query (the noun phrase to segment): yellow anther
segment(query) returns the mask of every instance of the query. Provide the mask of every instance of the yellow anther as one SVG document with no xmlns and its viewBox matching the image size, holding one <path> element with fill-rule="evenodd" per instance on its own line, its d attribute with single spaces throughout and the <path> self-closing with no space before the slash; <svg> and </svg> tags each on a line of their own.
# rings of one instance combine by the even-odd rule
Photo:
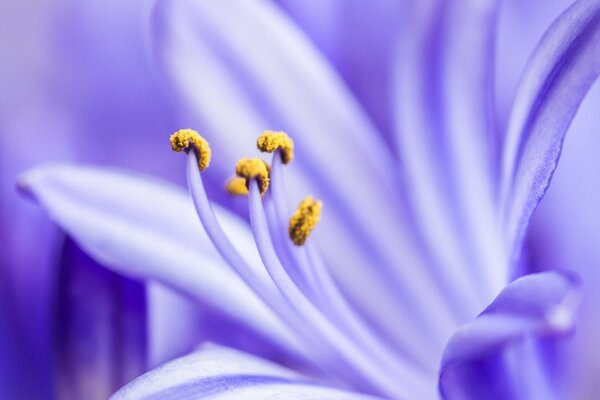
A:
<svg viewBox="0 0 600 400">
<path fill-rule="evenodd" d="M 231 195 L 239 196 L 248 195 L 248 189 L 246 185 L 246 179 L 239 177 L 233 177 L 227 182 L 226 187 L 227 192 Z"/>
<path fill-rule="evenodd" d="M 299 246 L 303 245 L 314 228 L 320 219 L 322 206 L 322 202 L 315 200 L 312 196 L 308 196 L 302 201 L 297 209 L 290 219 L 289 224 L 289 234 L 291 239 L 295 245 Z"/>
<path fill-rule="evenodd" d="M 236 175 L 241 178 L 245 179 L 247 189 L 251 179 L 257 179 L 260 187 L 260 193 L 263 194 L 267 191 L 270 179 L 269 177 L 270 167 L 266 162 L 259 158 L 244 158 L 239 160 L 236 166 Z"/>
<path fill-rule="evenodd" d="M 261 151 L 271 153 L 279 149 L 284 164 L 291 162 L 293 158 L 293 150 L 294 144 L 292 139 L 284 132 L 265 131 L 257 140 L 257 148 Z"/>
<path fill-rule="evenodd" d="M 195 131 L 191 129 L 182 129 L 170 135 L 170 141 L 172 149 L 177 152 L 185 151 L 188 152 L 191 146 L 194 150 L 198 159 L 198 164 L 200 171 L 204 171 L 209 166 L 211 158 L 211 150 L 208 142 Z"/>
</svg>

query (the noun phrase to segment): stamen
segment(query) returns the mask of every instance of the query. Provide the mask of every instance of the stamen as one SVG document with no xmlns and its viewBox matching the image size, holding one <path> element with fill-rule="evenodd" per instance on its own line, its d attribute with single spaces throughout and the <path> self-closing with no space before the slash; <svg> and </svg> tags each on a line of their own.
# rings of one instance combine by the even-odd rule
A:
<svg viewBox="0 0 600 400">
<path fill-rule="evenodd" d="M 170 135 L 170 141 L 172 149 L 177 152 L 185 151 L 188 152 L 191 146 L 193 148 L 196 154 L 200 171 L 204 171 L 209 166 L 211 158 L 211 150 L 208 142 L 195 131 L 191 129 L 182 129 Z"/>
<path fill-rule="evenodd" d="M 246 185 L 246 179 L 238 177 L 233 177 L 227 182 L 226 186 L 226 190 L 230 195 L 239 196 L 244 196 L 248 195 L 248 189 Z"/>
<path fill-rule="evenodd" d="M 272 153 L 279 149 L 281 157 L 284 164 L 287 164 L 293 160 L 293 149 L 294 145 L 293 141 L 285 132 L 265 131 L 257 140 L 257 147 L 260 151 L 265 152 Z"/>
<path fill-rule="evenodd" d="M 258 158 L 244 158 L 239 160 L 236 166 L 236 172 L 237 176 L 245 179 L 247 189 L 250 181 L 255 178 L 259 183 L 261 195 L 265 193 L 269 186 L 269 180 L 270 182 L 269 173 L 270 167 L 266 162 Z"/>
<path fill-rule="evenodd" d="M 304 344 L 302 350 L 311 353 L 309 357 L 316 359 L 329 351 L 319 336 L 309 324 L 305 324 L 290 305 L 288 300 L 283 296 L 269 276 L 257 273 L 256 269 L 250 266 L 229 240 L 216 217 L 206 193 L 202 180 L 202 175 L 197 167 L 198 163 L 196 152 L 189 152 L 188 156 L 187 169 L 188 186 L 198 215 L 209 237 L 222 257 L 240 277 L 257 295 L 293 332 L 292 336 L 287 336 L 287 331 L 280 336 L 284 345 L 289 346 L 293 349 L 300 344 L 296 341 L 301 340 Z M 324 357 L 322 365 L 314 365 L 318 369 L 326 366 L 328 371 L 334 374 L 338 373 L 343 375 L 344 371 L 339 371 L 339 365 L 336 366 L 334 358 Z M 282 327 L 279 325 L 269 325 L 264 328 L 276 332 Z M 279 338 L 279 333 L 274 337 Z"/>
<path fill-rule="evenodd" d="M 303 245 L 314 228 L 320 219 L 322 206 L 322 202 L 316 200 L 311 196 L 307 196 L 300 204 L 297 210 L 290 219 L 289 226 L 289 235 L 295 245 L 299 246 Z"/>
<path fill-rule="evenodd" d="M 423 365 L 420 360 L 410 357 L 410 366 L 404 358 L 409 356 L 405 353 L 400 357 L 396 357 L 396 352 L 390 349 L 388 344 L 371 331 L 371 327 L 362 320 L 347 302 L 339 290 L 324 261 L 310 242 L 300 247 L 293 248 L 292 244 L 287 241 L 288 246 L 283 249 L 290 263 L 298 270 L 309 285 L 310 292 L 314 293 L 319 301 L 315 304 L 327 315 L 335 320 L 337 324 L 345 330 L 354 334 L 358 343 L 368 351 L 390 370 L 397 371 L 399 375 L 406 376 L 411 380 L 416 382 L 418 380 L 410 372 L 416 365 L 426 373 L 430 372 Z M 269 194 L 274 204 L 278 220 L 285 220 L 285 216 L 289 215 L 287 202 L 284 193 L 283 167 L 281 159 L 274 155 L 271 172 L 271 190 Z"/>
<path fill-rule="evenodd" d="M 380 366 L 366 353 L 353 342 L 348 336 L 329 320 L 310 302 L 289 277 L 276 254 L 268 230 L 268 226 L 260 195 L 259 188 L 254 180 L 250 180 L 249 193 L 249 207 L 250 221 L 260 255 L 267 270 L 281 293 L 301 316 L 304 321 L 309 323 L 320 332 L 322 337 L 331 348 L 336 350 L 360 375 L 366 377 L 381 393 L 397 399 L 402 389 L 398 383 L 398 377 L 389 370 Z M 408 380 L 408 384 L 415 383 Z"/>
</svg>

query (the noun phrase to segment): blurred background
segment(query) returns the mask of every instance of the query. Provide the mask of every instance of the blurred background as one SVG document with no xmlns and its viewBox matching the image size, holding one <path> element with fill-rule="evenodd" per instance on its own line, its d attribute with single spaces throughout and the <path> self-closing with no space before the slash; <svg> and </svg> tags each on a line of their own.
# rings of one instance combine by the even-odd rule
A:
<svg viewBox="0 0 600 400">
<path fill-rule="evenodd" d="M 150 367 L 189 350 L 192 343 L 182 342 L 162 354 L 156 342 L 177 337 L 177 323 L 145 335 L 148 330 L 161 324 L 160 304 L 187 301 L 153 289 L 108 271 L 87 257 L 47 219 L 41 210 L 18 194 L 15 183 L 20 172 L 47 161 L 72 161 L 127 168 L 184 184 L 183 159 L 172 155 L 166 139 L 181 123 L 152 61 L 148 25 L 153 1 L 1 0 L 0 5 L 0 398 L 101 398 Z M 600 391 L 600 380 L 592 378 L 600 373 L 600 348 L 595 344 L 600 336 L 600 166 L 600 114 L 600 92 L 598 84 L 586 100 L 567 137 L 562 159 L 551 187 L 535 217 L 529 240 L 529 257 L 535 269 L 571 269 L 582 275 L 585 287 L 582 320 L 574 341 L 567 345 L 572 349 L 573 398 L 584 398 Z M 398 0 L 395 14 L 384 13 L 369 2 L 325 0 L 311 12 L 297 0 L 275 2 L 326 57 L 384 133 L 391 131 L 393 110 L 381 109 L 374 99 L 392 91 L 394 40 L 401 31 L 403 2 Z M 558 0 L 536 1 L 507 0 L 503 3 L 497 45 L 497 85 L 498 113 L 505 116 L 527 58 L 548 25 L 571 2 Z M 203 331 L 201 312 L 190 305 L 191 322 Z M 120 324 L 116 338 L 105 332 L 109 324 Z M 384 35 L 376 29 L 388 28 Z M 124 343 L 127 348 L 113 351 Z M 360 79 L 367 73 L 371 80 Z"/>
</svg>

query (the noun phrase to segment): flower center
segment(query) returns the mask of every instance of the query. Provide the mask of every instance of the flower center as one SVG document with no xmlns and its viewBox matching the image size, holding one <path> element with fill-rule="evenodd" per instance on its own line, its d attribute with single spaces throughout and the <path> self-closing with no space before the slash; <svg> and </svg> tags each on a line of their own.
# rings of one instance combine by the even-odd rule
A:
<svg viewBox="0 0 600 400">
<path fill-rule="evenodd" d="M 266 274 L 261 273 L 251 266 L 230 241 L 217 220 L 203 185 L 200 172 L 210 163 L 210 149 L 207 142 L 194 131 L 186 129 L 171 135 L 171 144 L 174 151 L 185 151 L 188 155 L 187 172 L 189 188 L 199 217 L 217 250 L 229 265 L 304 345 L 303 350 L 316 369 L 365 390 L 395 398 L 398 393 L 398 377 L 417 385 L 420 377 L 413 369 L 407 369 L 405 364 L 381 337 L 355 311 L 347 302 L 339 290 L 319 252 L 307 239 L 320 219 L 322 203 L 309 196 L 303 200 L 291 217 L 286 199 L 283 178 L 283 166 L 293 160 L 293 141 L 283 132 L 266 131 L 256 140 L 259 150 L 273 153 L 272 168 L 260 158 L 242 158 L 236 165 L 236 177 L 229 181 L 226 187 L 231 194 L 247 194 L 251 228 Z M 285 225 L 290 218 L 287 232 Z M 287 233 L 291 241 L 284 239 Z"/>
</svg>

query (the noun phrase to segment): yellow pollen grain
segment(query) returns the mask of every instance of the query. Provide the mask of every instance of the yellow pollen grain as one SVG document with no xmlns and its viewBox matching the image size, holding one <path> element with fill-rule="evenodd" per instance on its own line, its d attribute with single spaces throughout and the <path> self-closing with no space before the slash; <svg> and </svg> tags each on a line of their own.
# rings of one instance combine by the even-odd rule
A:
<svg viewBox="0 0 600 400">
<path fill-rule="evenodd" d="M 171 135 L 170 140 L 172 150 L 178 152 L 185 151 L 189 151 L 190 147 L 193 148 L 198 159 L 198 164 L 200 171 L 204 171 L 209 166 L 211 159 L 211 150 L 207 141 L 198 134 L 195 130 L 189 129 L 181 129 Z"/>
<path fill-rule="evenodd" d="M 322 206 L 322 202 L 315 200 L 312 196 L 308 196 L 302 201 L 297 209 L 290 219 L 289 224 L 289 235 L 294 244 L 298 246 L 303 245 L 316 225 L 320 221 Z"/>
<path fill-rule="evenodd" d="M 259 158 L 244 158 L 239 160 L 236 166 L 236 175 L 241 178 L 245 178 L 246 187 L 247 189 L 251 179 L 255 179 L 258 181 L 260 189 L 260 193 L 263 194 L 267 191 L 270 180 L 269 175 L 270 169 L 268 164 L 263 160 Z"/>
<path fill-rule="evenodd" d="M 239 177 L 232 177 L 227 183 L 225 188 L 227 192 L 231 195 L 237 196 L 241 196 L 248 195 L 248 189 L 246 185 L 246 179 Z"/>
<path fill-rule="evenodd" d="M 257 140 L 257 148 L 262 152 L 272 153 L 279 149 L 284 164 L 287 164 L 292 161 L 294 145 L 293 141 L 285 132 L 265 131 Z"/>
</svg>

